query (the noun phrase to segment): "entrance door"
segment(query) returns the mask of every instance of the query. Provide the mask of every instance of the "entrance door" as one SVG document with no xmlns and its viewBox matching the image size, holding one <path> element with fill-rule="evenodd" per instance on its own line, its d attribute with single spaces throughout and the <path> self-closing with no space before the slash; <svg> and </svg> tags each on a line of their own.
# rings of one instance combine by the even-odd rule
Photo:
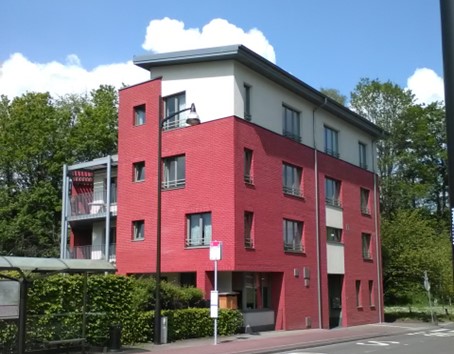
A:
<svg viewBox="0 0 454 354">
<path fill-rule="evenodd" d="M 329 304 L 329 320 L 330 328 L 333 328 L 342 326 L 342 297 L 343 275 L 333 274 L 328 274 L 328 282 Z"/>
</svg>

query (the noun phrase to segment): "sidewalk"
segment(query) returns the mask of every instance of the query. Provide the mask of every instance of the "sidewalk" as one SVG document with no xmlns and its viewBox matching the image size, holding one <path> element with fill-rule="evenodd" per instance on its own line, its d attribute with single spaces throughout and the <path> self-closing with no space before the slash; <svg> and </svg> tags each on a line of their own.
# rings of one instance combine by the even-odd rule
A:
<svg viewBox="0 0 454 354">
<path fill-rule="evenodd" d="M 336 343 L 386 336 L 395 335 L 417 331 L 439 328 L 431 324 L 423 323 L 383 323 L 381 324 L 373 324 L 344 328 L 333 329 L 329 330 L 325 329 L 317 329 L 286 331 L 272 331 L 253 334 L 242 334 L 226 337 L 218 337 L 218 344 L 214 345 L 214 337 L 185 340 L 160 345 L 148 344 L 142 344 L 134 347 L 122 348 L 129 353 L 152 352 L 156 353 L 205 354 L 228 353 L 232 354 L 277 353 L 286 351 Z"/>
</svg>

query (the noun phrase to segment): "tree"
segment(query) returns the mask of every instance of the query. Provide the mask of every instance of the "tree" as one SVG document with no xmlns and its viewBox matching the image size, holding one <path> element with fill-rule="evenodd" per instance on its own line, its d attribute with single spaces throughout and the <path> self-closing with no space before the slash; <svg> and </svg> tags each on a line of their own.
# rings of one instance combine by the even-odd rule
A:
<svg viewBox="0 0 454 354">
<path fill-rule="evenodd" d="M 335 101 L 345 106 L 347 102 L 347 98 L 345 95 L 341 94 L 339 90 L 331 88 L 322 88 L 321 87 L 320 92 L 324 94 Z"/>
<path fill-rule="evenodd" d="M 388 137 L 377 142 L 378 166 L 378 172 L 381 182 L 380 198 L 382 215 L 389 217 L 400 207 L 400 197 L 396 190 L 398 190 L 399 181 L 395 177 L 398 163 L 397 156 L 396 143 L 394 139 L 394 132 L 396 125 L 407 111 L 414 103 L 414 95 L 409 91 L 404 90 L 397 85 L 390 82 L 383 83 L 378 80 L 373 80 L 362 78 L 351 94 L 350 104 L 353 110 L 362 116 L 376 124 L 389 133 Z"/>
<path fill-rule="evenodd" d="M 54 100 L 48 93 L 27 93 L 10 101 L 3 95 L 0 100 L 0 254 L 8 254 L 20 256 L 54 256 L 58 255 L 61 213 L 62 164 L 91 159 L 116 152 L 117 144 L 117 93 L 112 86 L 102 86 L 98 89 L 92 91 L 88 97 L 73 95 Z"/>
<path fill-rule="evenodd" d="M 383 270 L 385 302 L 389 304 L 410 304 L 414 299 L 425 297 L 425 291 L 423 287 L 422 278 L 424 271 L 427 271 L 431 282 L 434 296 L 441 297 L 452 295 L 450 264 L 450 244 L 447 230 L 440 237 L 439 232 L 427 218 L 417 210 L 411 211 L 398 211 L 392 220 L 383 219 L 382 224 Z"/>
</svg>

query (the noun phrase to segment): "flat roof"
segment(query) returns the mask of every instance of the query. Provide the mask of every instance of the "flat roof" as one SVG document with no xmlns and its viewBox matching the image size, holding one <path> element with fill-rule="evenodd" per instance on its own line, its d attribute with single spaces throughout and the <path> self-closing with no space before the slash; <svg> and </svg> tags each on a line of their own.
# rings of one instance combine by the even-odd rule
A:
<svg viewBox="0 0 454 354">
<path fill-rule="evenodd" d="M 218 47 L 190 50 L 175 52 L 134 56 L 133 60 L 134 64 L 147 70 L 158 67 L 196 63 L 231 60 L 239 62 L 311 102 L 316 106 L 323 106 L 322 108 L 328 112 L 365 131 L 376 138 L 383 138 L 387 134 L 383 129 L 322 93 L 243 45 L 230 45 Z"/>
<path fill-rule="evenodd" d="M 0 271 L 5 270 L 17 270 L 23 272 L 33 272 L 37 273 L 54 272 L 70 273 L 91 272 L 91 273 L 98 272 L 100 273 L 105 272 L 116 272 L 116 267 L 110 263 L 104 260 L 67 259 L 50 258 L 26 257 L 0 256 Z"/>
</svg>

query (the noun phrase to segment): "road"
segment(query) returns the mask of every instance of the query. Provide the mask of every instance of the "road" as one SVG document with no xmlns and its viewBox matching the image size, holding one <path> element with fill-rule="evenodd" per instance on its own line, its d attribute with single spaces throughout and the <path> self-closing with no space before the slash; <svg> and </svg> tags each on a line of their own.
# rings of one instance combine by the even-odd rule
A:
<svg viewBox="0 0 454 354">
<path fill-rule="evenodd" d="M 368 339 L 354 342 L 343 343 L 308 349 L 295 350 L 282 352 L 279 354 L 374 354 L 390 353 L 395 354 L 454 354 L 454 323 L 441 328 L 423 331 L 417 331 L 399 335 Z"/>
</svg>

